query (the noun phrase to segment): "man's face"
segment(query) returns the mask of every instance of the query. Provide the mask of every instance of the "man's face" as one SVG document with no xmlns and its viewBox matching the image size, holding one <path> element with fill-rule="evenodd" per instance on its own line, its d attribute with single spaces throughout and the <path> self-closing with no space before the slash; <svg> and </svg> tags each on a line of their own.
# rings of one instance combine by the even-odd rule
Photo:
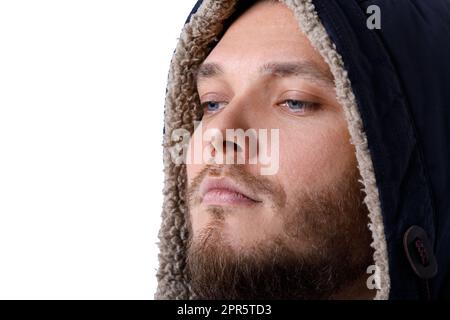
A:
<svg viewBox="0 0 450 320">
<path fill-rule="evenodd" d="M 190 242 L 188 262 L 194 289 L 204 298 L 226 298 L 283 297 L 314 298 L 327 297 L 348 286 L 372 264 L 366 207 L 362 203 L 362 195 L 354 148 L 351 143 L 343 110 L 336 98 L 333 79 L 328 66 L 299 29 L 298 23 L 289 9 L 282 4 L 258 3 L 235 21 L 203 63 L 198 73 L 197 88 L 204 111 L 201 130 L 195 130 L 194 137 L 212 128 L 217 129 L 225 135 L 225 129 L 279 129 L 279 140 L 267 142 L 269 150 L 278 147 L 279 155 L 278 171 L 271 175 L 261 175 L 261 164 L 229 164 L 213 165 L 205 163 L 187 164 L 188 219 L 190 224 Z M 248 144 L 225 143 L 225 154 L 248 148 Z M 251 156 L 244 150 L 245 160 Z"/>
</svg>

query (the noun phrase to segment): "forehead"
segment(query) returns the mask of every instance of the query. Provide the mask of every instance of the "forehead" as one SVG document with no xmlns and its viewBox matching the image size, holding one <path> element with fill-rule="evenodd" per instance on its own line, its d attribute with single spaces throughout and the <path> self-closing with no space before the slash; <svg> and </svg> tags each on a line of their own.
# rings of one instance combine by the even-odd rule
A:
<svg viewBox="0 0 450 320">
<path fill-rule="evenodd" d="M 205 60 L 205 63 L 219 63 L 224 66 L 225 71 L 234 72 L 241 72 L 244 70 L 256 70 L 262 68 L 260 66 L 275 60 L 296 61 L 311 61 L 320 68 L 324 72 L 328 72 L 329 68 L 317 51 L 314 49 L 309 41 L 300 29 L 299 25 L 291 10 L 281 3 L 277 3 L 261 2 L 252 7 L 237 19 L 227 30 L 224 35 L 212 51 Z"/>
</svg>

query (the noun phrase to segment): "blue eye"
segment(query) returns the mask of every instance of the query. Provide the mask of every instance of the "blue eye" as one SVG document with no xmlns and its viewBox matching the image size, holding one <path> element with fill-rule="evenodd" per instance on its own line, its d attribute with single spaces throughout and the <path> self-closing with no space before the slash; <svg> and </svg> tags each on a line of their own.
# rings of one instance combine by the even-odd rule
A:
<svg viewBox="0 0 450 320">
<path fill-rule="evenodd" d="M 288 99 L 283 102 L 282 105 L 283 106 L 289 109 L 289 111 L 296 113 L 302 114 L 308 111 L 311 111 L 308 109 L 314 109 L 317 105 L 314 103 L 297 100 Z"/>
<path fill-rule="evenodd" d="M 226 103 L 224 102 L 211 101 L 207 101 L 203 103 L 202 104 L 202 105 L 204 112 L 211 113 L 217 112 L 218 111 L 222 109 Z"/>
</svg>

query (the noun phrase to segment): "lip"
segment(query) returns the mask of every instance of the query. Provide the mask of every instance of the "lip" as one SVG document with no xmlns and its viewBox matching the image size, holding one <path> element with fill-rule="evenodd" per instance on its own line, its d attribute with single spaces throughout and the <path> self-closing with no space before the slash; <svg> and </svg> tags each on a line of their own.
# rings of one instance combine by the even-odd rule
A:
<svg viewBox="0 0 450 320">
<path fill-rule="evenodd" d="M 199 189 L 202 204 L 217 205 L 253 205 L 262 201 L 258 199 L 250 192 L 236 183 L 231 179 L 226 177 L 214 178 L 207 177 L 202 182 Z"/>
</svg>

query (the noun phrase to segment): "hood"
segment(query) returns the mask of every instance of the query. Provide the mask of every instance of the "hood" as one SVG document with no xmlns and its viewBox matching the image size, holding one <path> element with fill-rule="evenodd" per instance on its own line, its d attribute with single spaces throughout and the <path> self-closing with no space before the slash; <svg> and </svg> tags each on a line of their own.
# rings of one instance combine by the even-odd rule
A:
<svg viewBox="0 0 450 320">
<path fill-rule="evenodd" d="M 282 0 L 292 9 L 301 29 L 329 66 L 335 80 L 337 98 L 344 109 L 365 192 L 364 203 L 368 206 L 378 284 L 376 299 L 399 299 L 450 298 L 450 58 L 450 1 L 444 0 Z M 174 130 L 181 127 L 193 133 L 195 120 L 200 120 L 202 116 L 192 72 L 207 56 L 226 28 L 229 17 L 243 8 L 249 1 L 223 0 L 203 0 L 196 4 L 184 27 L 171 63 L 166 96 L 164 128 L 164 165 L 165 179 L 162 223 L 159 235 L 159 261 L 157 299 L 196 299 L 186 276 L 186 254 L 188 231 L 184 217 L 186 210 L 185 190 L 186 166 L 171 161 L 170 150 L 178 143 L 171 138 Z M 376 4 L 381 10 L 381 29 L 367 28 L 368 8 Z"/>
</svg>

